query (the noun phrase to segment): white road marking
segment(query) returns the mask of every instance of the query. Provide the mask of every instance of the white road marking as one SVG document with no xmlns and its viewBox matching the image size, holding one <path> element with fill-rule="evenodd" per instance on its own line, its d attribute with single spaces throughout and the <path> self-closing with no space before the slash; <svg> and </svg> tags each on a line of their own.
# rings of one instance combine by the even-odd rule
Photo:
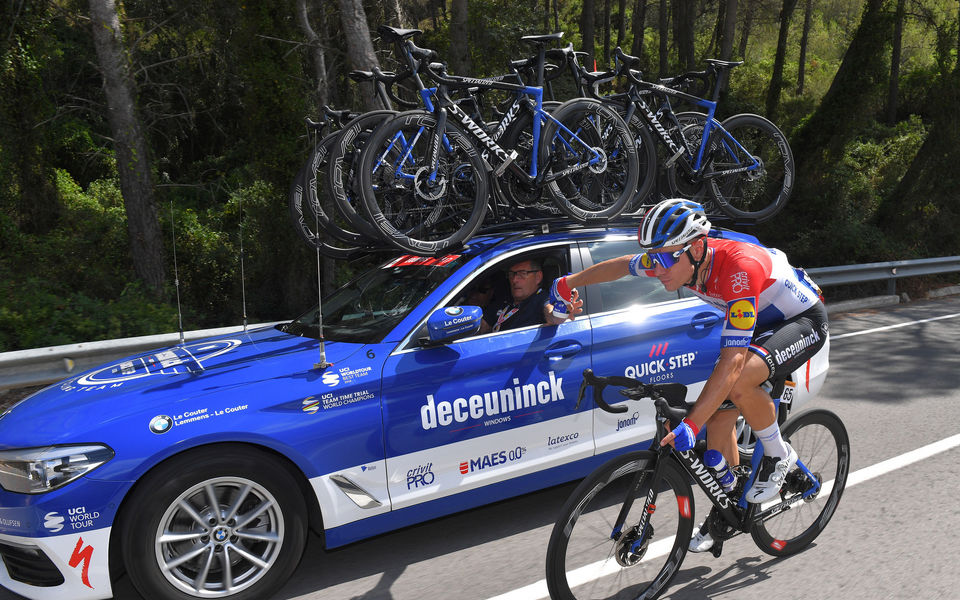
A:
<svg viewBox="0 0 960 600">
<path fill-rule="evenodd" d="M 847 481 L 846 489 L 946 451 L 960 446 L 960 434 L 958 434 L 864 468 L 849 474 Z M 570 582 L 579 585 L 616 572 L 619 566 L 615 561 L 599 561 L 593 564 L 582 567 L 570 573 Z M 549 597 L 545 578 L 537 582 L 494 597 L 488 600 L 539 600 Z M 652 543 L 643 561 L 666 555 L 673 546 L 674 536 Z M 823 493 L 829 493 L 833 482 L 824 483 Z"/>
<path fill-rule="evenodd" d="M 830 340 L 835 340 L 862 335 L 888 330 L 945 319 L 960 317 L 960 313 L 954 313 L 937 317 L 907 322 L 881 327 L 865 330 L 830 336 Z"/>
</svg>

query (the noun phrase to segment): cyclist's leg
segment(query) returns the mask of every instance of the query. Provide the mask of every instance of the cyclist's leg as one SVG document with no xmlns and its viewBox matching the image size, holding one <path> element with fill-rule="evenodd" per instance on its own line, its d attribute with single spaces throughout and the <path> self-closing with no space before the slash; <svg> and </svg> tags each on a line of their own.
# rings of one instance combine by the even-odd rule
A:
<svg viewBox="0 0 960 600">
<path fill-rule="evenodd" d="M 739 455 L 736 432 L 736 423 L 740 412 L 731 405 L 728 409 L 726 401 L 706 423 L 707 433 L 707 448 L 719 451 L 731 467 L 739 465 Z"/>
</svg>

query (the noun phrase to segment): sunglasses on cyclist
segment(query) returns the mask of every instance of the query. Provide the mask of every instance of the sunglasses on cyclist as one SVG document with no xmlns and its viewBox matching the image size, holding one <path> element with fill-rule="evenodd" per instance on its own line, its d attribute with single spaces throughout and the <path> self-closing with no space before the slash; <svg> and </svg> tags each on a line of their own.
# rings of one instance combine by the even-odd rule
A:
<svg viewBox="0 0 960 600">
<path fill-rule="evenodd" d="M 641 263 L 644 268 L 649 269 L 653 269 L 658 264 L 665 269 L 669 269 L 677 263 L 679 259 L 691 246 L 691 243 L 678 250 L 673 252 L 645 252 L 641 257 Z"/>
</svg>

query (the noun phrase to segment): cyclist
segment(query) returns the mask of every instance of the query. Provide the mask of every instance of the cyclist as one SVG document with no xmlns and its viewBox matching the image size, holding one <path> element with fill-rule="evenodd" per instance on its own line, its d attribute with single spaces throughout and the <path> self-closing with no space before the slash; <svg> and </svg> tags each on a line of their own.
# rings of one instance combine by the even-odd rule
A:
<svg viewBox="0 0 960 600">
<path fill-rule="evenodd" d="M 706 302 L 726 312 L 721 338 L 720 357 L 688 415 L 661 441 L 683 452 L 693 447 L 700 428 L 707 427 L 707 447 L 720 451 L 731 467 L 740 463 L 735 428 L 738 410 L 763 444 L 765 455 L 746 500 L 759 504 L 777 496 L 787 473 L 797 461 L 797 454 L 781 437 L 773 402 L 761 385 L 768 380 L 795 371 L 824 345 L 828 330 L 827 314 L 816 285 L 800 270 L 792 268 L 783 252 L 747 242 L 709 237 L 711 227 L 701 205 L 686 199 L 667 199 L 649 209 L 637 230 L 642 253 L 611 259 L 554 281 L 548 302 L 573 317 L 582 310 L 572 300 L 572 290 L 580 286 L 615 280 L 627 275 L 657 277 L 668 292 L 685 286 Z M 713 543 L 704 523 L 691 541 L 690 550 L 698 552 L 710 549 Z"/>
</svg>

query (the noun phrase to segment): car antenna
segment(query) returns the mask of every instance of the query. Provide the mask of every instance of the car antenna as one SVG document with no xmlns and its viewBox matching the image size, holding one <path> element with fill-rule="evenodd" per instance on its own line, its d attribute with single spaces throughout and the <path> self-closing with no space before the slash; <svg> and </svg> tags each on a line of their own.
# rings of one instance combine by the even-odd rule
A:
<svg viewBox="0 0 960 600">
<path fill-rule="evenodd" d="M 319 362 L 315 363 L 313 368 L 323 370 L 333 365 L 327 362 L 325 351 L 325 345 L 322 320 L 322 291 L 321 262 L 319 246 L 320 242 L 319 207 L 315 207 L 314 211 L 315 217 L 315 223 L 316 241 L 315 248 L 316 252 L 317 274 L 318 306 L 317 311 L 319 348 Z"/>
<path fill-rule="evenodd" d="M 176 297 L 178 318 L 179 342 L 181 346 L 185 344 L 180 297 L 180 291 L 176 250 L 175 221 L 172 197 L 170 201 L 171 223 L 171 232 L 173 251 L 174 273 L 174 281 L 176 292 Z"/>
<path fill-rule="evenodd" d="M 239 235 L 240 257 L 241 283 L 242 313 L 242 321 L 243 333 L 247 332 L 248 321 L 246 308 L 245 291 L 244 257 L 243 244 L 243 214 L 242 201 L 243 193 L 238 194 L 239 200 Z"/>
</svg>

